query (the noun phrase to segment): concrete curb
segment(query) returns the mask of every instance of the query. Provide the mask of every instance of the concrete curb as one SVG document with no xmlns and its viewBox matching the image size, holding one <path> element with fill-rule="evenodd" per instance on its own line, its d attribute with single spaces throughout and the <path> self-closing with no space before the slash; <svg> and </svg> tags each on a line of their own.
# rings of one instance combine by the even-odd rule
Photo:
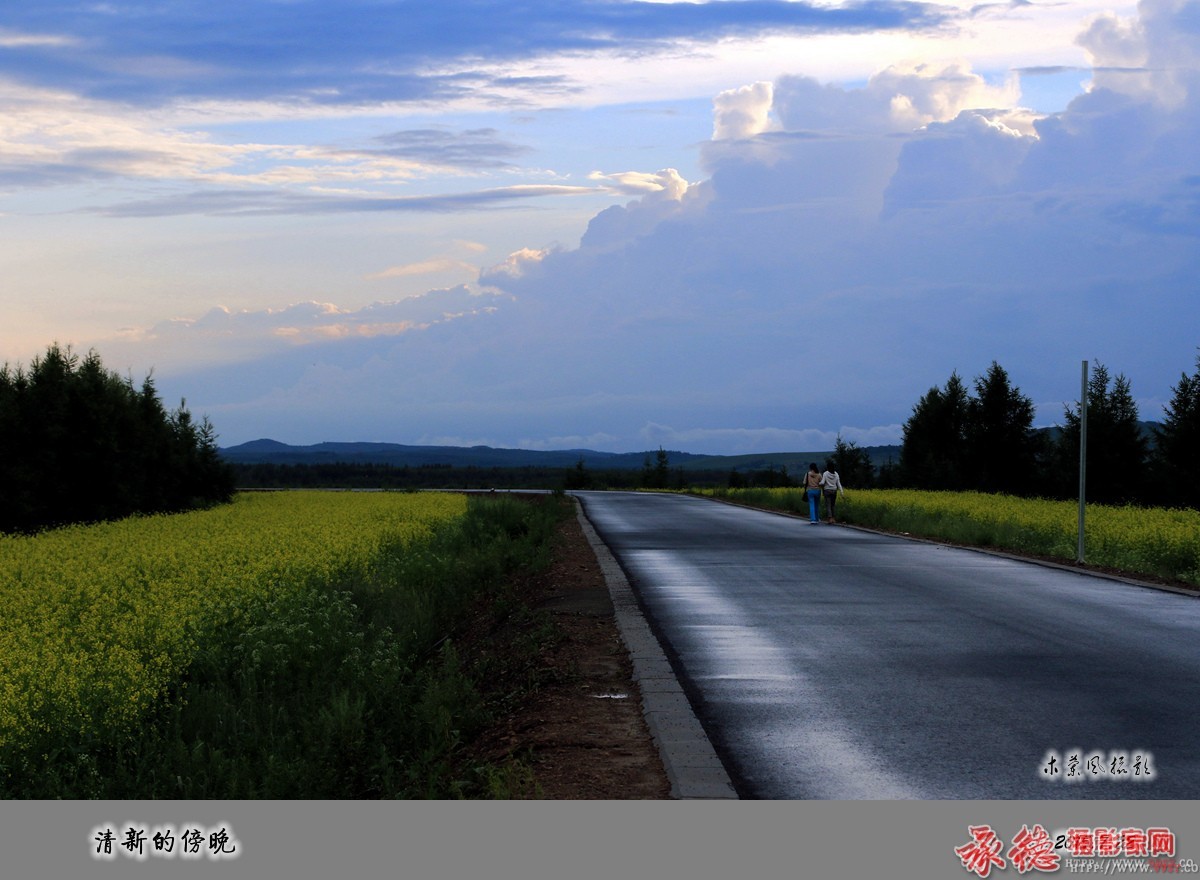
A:
<svg viewBox="0 0 1200 880">
<path fill-rule="evenodd" d="M 672 786 L 672 797 L 678 799 L 738 799 L 737 794 L 724 767 L 698 720 L 659 643 L 642 614 L 627 578 L 609 549 L 601 539 L 585 515 L 581 502 L 575 498 L 577 518 L 604 574 L 613 604 L 617 626 L 633 665 L 634 679 L 641 690 L 643 713 Z"/>
</svg>

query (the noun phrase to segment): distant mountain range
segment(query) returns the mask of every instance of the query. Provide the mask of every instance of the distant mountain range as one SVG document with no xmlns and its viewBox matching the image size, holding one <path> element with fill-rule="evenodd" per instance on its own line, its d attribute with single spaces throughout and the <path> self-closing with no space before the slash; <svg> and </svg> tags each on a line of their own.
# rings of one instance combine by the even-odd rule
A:
<svg viewBox="0 0 1200 880">
<path fill-rule="evenodd" d="M 497 448 L 486 446 L 424 446 L 377 442 L 326 442 L 303 446 L 291 445 L 270 439 L 260 439 L 219 450 L 222 457 L 234 464 L 301 464 L 308 465 L 337 463 L 402 467 L 505 468 L 573 468 L 581 461 L 587 469 L 622 471 L 642 469 L 648 459 L 653 467 L 658 450 L 621 453 L 604 452 L 586 449 L 540 450 Z M 800 474 L 814 461 L 821 467 L 833 450 L 763 453 L 736 455 L 709 455 L 667 450 L 670 467 L 691 471 L 762 471 L 786 467 L 789 473 Z M 901 446 L 896 445 L 862 447 L 876 466 L 899 462 Z M 1152 445 L 1156 422 L 1144 421 L 1139 425 Z M 1040 428 L 1053 442 L 1061 431 L 1059 427 Z"/>
<path fill-rule="evenodd" d="M 288 445 L 268 438 L 220 449 L 222 457 L 235 464 L 305 464 L 343 463 L 388 465 L 396 467 L 557 468 L 574 468 L 581 460 L 586 468 L 598 470 L 636 470 L 642 468 L 648 459 L 654 465 L 658 450 L 626 453 L 611 453 L 585 449 L 553 450 L 549 451 L 487 447 L 419 446 L 373 442 L 328 442 L 303 446 Z M 670 467 L 693 471 L 748 471 L 787 467 L 790 473 L 803 471 L 812 460 L 821 465 L 831 451 L 766 453 L 734 456 L 714 456 L 667 450 Z M 899 459 L 899 446 L 864 447 L 876 465 Z"/>
</svg>

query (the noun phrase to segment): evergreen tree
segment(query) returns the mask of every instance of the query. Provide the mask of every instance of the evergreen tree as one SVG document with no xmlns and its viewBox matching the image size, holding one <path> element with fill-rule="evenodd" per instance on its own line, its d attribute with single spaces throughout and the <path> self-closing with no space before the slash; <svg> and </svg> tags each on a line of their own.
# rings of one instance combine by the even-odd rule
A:
<svg viewBox="0 0 1200 880">
<path fill-rule="evenodd" d="M 1197 355 L 1195 375 L 1182 374 L 1178 384 L 1172 387 L 1173 396 L 1165 411 L 1164 422 L 1155 430 L 1156 446 L 1153 458 L 1157 484 L 1161 487 L 1159 494 L 1163 503 L 1200 509 L 1200 355 Z"/>
<path fill-rule="evenodd" d="M 975 380 L 975 395 L 969 401 L 965 438 L 966 486 L 983 491 L 1027 494 L 1032 484 L 1036 482 L 1038 441 L 1033 429 L 1034 407 L 1032 401 L 1011 384 L 1007 372 L 994 360 L 986 373 Z"/>
<path fill-rule="evenodd" d="M 592 483 L 591 475 L 587 470 L 582 454 L 578 459 L 576 465 L 572 468 L 567 470 L 564 479 L 564 489 L 569 490 L 577 490 L 590 488 Z"/>
<path fill-rule="evenodd" d="M 669 455 L 660 445 L 653 464 L 648 453 L 645 457 L 642 471 L 641 484 L 644 488 L 656 488 L 660 489 L 669 488 L 670 482 Z"/>
<path fill-rule="evenodd" d="M 752 471 L 749 475 L 751 485 L 764 488 L 784 488 L 796 485 L 790 476 L 785 465 L 781 466 L 780 470 L 776 470 L 774 465 L 770 465 L 766 470 L 758 471 Z"/>
<path fill-rule="evenodd" d="M 868 453 L 853 441 L 845 441 L 839 433 L 836 439 L 831 463 L 838 474 L 843 485 L 858 488 L 869 488 L 875 484 L 875 470 Z"/>
<path fill-rule="evenodd" d="M 1097 503 L 1124 503 L 1147 500 L 1143 488 L 1146 484 L 1147 442 L 1140 428 L 1137 408 L 1132 396 L 1128 379 L 1123 374 L 1112 378 L 1104 365 L 1097 362 L 1087 382 L 1087 500 Z M 1064 413 L 1066 423 L 1059 438 L 1056 457 L 1063 494 L 1071 496 L 1072 477 L 1078 473 L 1081 409 L 1078 401 L 1073 408 L 1068 407 Z"/>
<path fill-rule="evenodd" d="M 4 365 L 0 376 L 0 530 L 29 530 L 73 522 L 109 519 L 137 512 L 163 512 L 230 499 L 234 490 L 234 471 L 221 460 L 211 424 L 205 418 L 198 426 L 184 405 L 168 416 L 148 376 L 139 393 L 128 380 L 106 370 L 94 350 L 81 359 L 68 348 L 53 345 L 26 369 Z"/>
<path fill-rule="evenodd" d="M 966 428 L 968 416 L 968 393 L 960 377 L 954 371 L 944 388 L 932 387 L 914 406 L 913 413 L 904 425 L 899 467 L 903 484 L 925 489 L 960 489 L 964 485 Z"/>
<path fill-rule="evenodd" d="M 875 485 L 878 488 L 887 489 L 900 487 L 903 483 L 898 463 L 889 456 L 886 462 L 880 465 L 877 470 Z"/>
</svg>

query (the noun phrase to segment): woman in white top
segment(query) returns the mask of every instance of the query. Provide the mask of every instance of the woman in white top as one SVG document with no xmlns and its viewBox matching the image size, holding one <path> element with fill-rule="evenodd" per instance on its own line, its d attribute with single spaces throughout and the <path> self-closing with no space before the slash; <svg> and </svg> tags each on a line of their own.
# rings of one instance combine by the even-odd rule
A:
<svg viewBox="0 0 1200 880">
<path fill-rule="evenodd" d="M 842 485 L 838 474 L 831 460 L 827 460 L 825 470 L 820 477 L 820 484 L 825 498 L 828 515 L 827 521 L 831 524 L 835 522 L 835 507 L 838 496 L 842 491 Z"/>
</svg>

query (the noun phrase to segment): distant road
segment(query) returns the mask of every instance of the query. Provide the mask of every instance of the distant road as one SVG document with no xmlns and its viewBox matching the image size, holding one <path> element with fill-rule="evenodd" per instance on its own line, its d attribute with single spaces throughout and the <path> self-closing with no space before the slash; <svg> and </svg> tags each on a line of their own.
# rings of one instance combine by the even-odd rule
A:
<svg viewBox="0 0 1200 880">
<path fill-rule="evenodd" d="M 685 495 L 579 492 L 588 517 L 624 568 L 741 797 L 772 799 L 1200 799 L 1200 599 L 982 554 L 739 508 Z M 1084 782 L 1063 781 L 1071 755 L 1079 755 Z M 1100 756 L 1105 774 L 1090 777 L 1085 758 Z M 1134 770 L 1148 767 L 1157 774 L 1152 781 L 1134 781 Z M 1150 759 L 1135 769 L 1139 754 Z"/>
</svg>

